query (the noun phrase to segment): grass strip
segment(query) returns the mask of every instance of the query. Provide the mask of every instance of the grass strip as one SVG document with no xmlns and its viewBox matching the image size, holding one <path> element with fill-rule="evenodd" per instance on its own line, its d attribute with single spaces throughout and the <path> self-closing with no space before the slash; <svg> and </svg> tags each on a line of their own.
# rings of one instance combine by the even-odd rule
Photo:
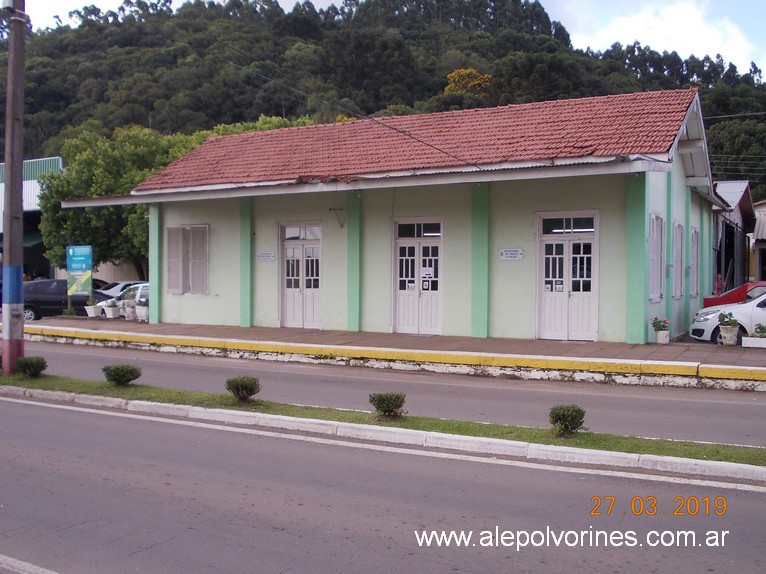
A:
<svg viewBox="0 0 766 574">
<path fill-rule="evenodd" d="M 737 446 L 722 444 L 709 444 L 661 439 L 652 439 L 591 432 L 579 432 L 572 438 L 556 438 L 550 428 L 534 428 L 406 415 L 392 420 L 382 420 L 373 413 L 326 408 L 302 406 L 258 400 L 243 404 L 236 401 L 232 394 L 181 390 L 135 384 L 119 387 L 107 382 L 84 381 L 57 376 L 43 375 L 36 379 L 17 374 L 3 378 L 3 384 L 36 389 L 61 391 L 134 400 L 141 400 L 213 408 L 219 408 L 314 419 L 385 426 L 468 436 L 511 440 L 541 444 L 640 454 L 647 454 L 766 466 L 766 448 Z"/>
</svg>

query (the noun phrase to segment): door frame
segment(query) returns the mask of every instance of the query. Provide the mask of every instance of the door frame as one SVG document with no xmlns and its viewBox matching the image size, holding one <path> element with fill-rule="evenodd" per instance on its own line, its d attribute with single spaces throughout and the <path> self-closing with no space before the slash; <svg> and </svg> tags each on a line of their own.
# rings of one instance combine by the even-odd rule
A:
<svg viewBox="0 0 766 574">
<path fill-rule="evenodd" d="M 408 216 L 392 218 L 391 233 L 391 245 L 390 249 L 391 257 L 390 322 L 391 332 L 397 332 L 397 317 L 398 309 L 397 302 L 398 280 L 398 247 L 399 241 L 406 242 L 410 241 L 417 242 L 428 241 L 427 237 L 398 238 L 398 224 L 415 224 L 436 223 L 440 224 L 439 249 L 439 261 L 440 265 L 439 276 L 439 299 L 438 304 L 439 322 L 438 335 L 442 334 L 443 328 L 444 291 L 445 271 L 444 244 L 445 228 L 442 216 Z M 419 262 L 421 254 L 418 250 L 416 257 Z M 420 282 L 416 282 L 419 292 L 421 288 Z M 417 315 L 420 316 L 420 308 Z M 417 329 L 420 333 L 420 325 Z"/>
<path fill-rule="evenodd" d="M 318 243 L 319 247 L 320 261 L 319 275 L 320 285 L 320 291 L 324 286 L 324 257 L 323 226 L 321 220 L 301 220 L 299 221 L 281 221 L 277 223 L 277 250 L 278 266 L 277 273 L 278 295 L 278 327 L 284 327 L 285 299 L 285 243 L 300 243 L 305 246 L 308 243 Z M 317 227 L 321 230 L 319 239 L 301 239 L 289 241 L 285 239 L 285 228 L 290 227 Z M 322 315 L 322 297 L 320 294 L 320 318 Z M 301 265 L 301 280 L 303 280 L 303 265 Z M 306 261 L 304 256 L 301 261 Z M 306 328 L 305 323 L 302 328 Z"/>
<path fill-rule="evenodd" d="M 544 264 L 545 253 L 543 247 L 546 241 L 555 241 L 557 237 L 571 246 L 571 242 L 591 240 L 592 248 L 591 294 L 592 298 L 591 317 L 593 328 L 592 332 L 593 338 L 585 340 L 598 340 L 599 310 L 600 261 L 599 248 L 600 231 L 599 209 L 577 210 L 542 212 L 535 212 L 536 241 L 535 246 L 536 253 L 535 293 L 535 338 L 540 338 L 542 327 L 543 300 Z M 545 219 L 568 218 L 590 218 L 593 217 L 594 231 L 582 233 L 572 232 L 563 232 L 559 234 L 543 234 L 543 223 Z M 571 283 L 571 253 L 568 249 L 568 258 L 564 265 Z M 570 338 L 569 319 L 569 303 L 567 303 L 567 335 L 563 340 L 581 340 Z M 566 289 L 570 288 L 570 282 Z"/>
</svg>

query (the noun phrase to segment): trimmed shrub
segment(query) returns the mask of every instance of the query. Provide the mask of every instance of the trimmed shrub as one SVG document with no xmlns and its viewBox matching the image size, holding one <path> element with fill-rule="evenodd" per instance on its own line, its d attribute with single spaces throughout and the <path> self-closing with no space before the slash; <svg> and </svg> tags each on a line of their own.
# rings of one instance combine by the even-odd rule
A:
<svg viewBox="0 0 766 574">
<path fill-rule="evenodd" d="M 383 392 L 381 393 L 373 393 L 369 395 L 369 401 L 377 412 L 382 416 L 393 417 L 403 415 L 402 409 L 404 405 L 406 396 L 405 393 L 397 392 Z"/>
<path fill-rule="evenodd" d="M 119 386 L 127 386 L 134 380 L 141 376 L 141 369 L 133 365 L 123 364 L 119 364 L 115 365 L 110 365 L 106 366 L 102 369 L 107 381 Z"/>
<path fill-rule="evenodd" d="M 47 362 L 43 357 L 35 356 L 30 357 L 20 357 L 16 359 L 15 368 L 18 371 L 29 377 L 38 378 L 47 367 Z"/>
<path fill-rule="evenodd" d="M 245 402 L 249 401 L 251 397 L 260 392 L 261 388 L 258 378 L 251 376 L 242 375 L 233 377 L 226 381 L 226 389 L 233 394 L 236 399 L 241 402 Z"/>
<path fill-rule="evenodd" d="M 569 404 L 565 405 L 555 405 L 550 409 L 549 420 L 553 426 L 554 434 L 558 437 L 572 436 L 580 430 L 584 429 L 583 425 L 585 414 L 585 410 L 575 404 Z"/>
</svg>

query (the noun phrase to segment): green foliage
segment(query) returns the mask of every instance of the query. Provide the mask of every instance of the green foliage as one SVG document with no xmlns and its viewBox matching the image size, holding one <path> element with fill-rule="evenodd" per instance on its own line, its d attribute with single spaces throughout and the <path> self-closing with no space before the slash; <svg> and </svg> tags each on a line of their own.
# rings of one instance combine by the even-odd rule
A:
<svg viewBox="0 0 766 574">
<path fill-rule="evenodd" d="M 137 366 L 126 364 L 106 365 L 102 370 L 107 381 L 119 386 L 127 386 L 134 380 L 141 376 L 141 369 Z"/>
<path fill-rule="evenodd" d="M 566 437 L 575 435 L 580 430 L 584 429 L 583 425 L 585 414 L 585 410 L 575 404 L 562 404 L 551 407 L 549 414 L 549 420 L 553 428 L 554 434 L 558 437 Z"/>
<path fill-rule="evenodd" d="M 44 357 L 34 356 L 28 357 L 20 357 L 16 359 L 15 367 L 17 371 L 22 373 L 27 376 L 34 378 L 39 377 L 47 367 L 47 362 Z"/>
<path fill-rule="evenodd" d="M 161 151 L 153 145 L 136 145 L 135 154 L 112 154 L 100 165 L 91 160 L 104 153 L 103 141 L 93 140 L 93 151 L 80 159 L 90 162 L 90 176 L 57 185 L 56 198 L 127 193 L 131 182 L 183 154 L 212 134 L 230 132 L 212 126 L 250 126 L 266 118 L 309 118 L 326 123 L 357 109 L 366 115 L 423 112 L 651 90 L 700 86 L 702 105 L 711 131 L 708 141 L 714 171 L 721 179 L 750 179 L 754 199 L 766 198 L 766 185 L 757 178 L 764 155 L 759 115 L 748 121 L 735 118 L 738 114 L 759 114 L 766 111 L 766 87 L 756 63 L 742 73 L 718 56 L 695 57 L 656 51 L 636 41 L 628 45 L 616 43 L 603 52 L 573 50 L 565 24 L 551 19 L 539 1 L 469 2 L 462 0 L 347 0 L 317 11 L 310 2 L 296 3 L 288 14 L 273 0 L 182 3 L 174 14 L 169 0 L 127 2 L 116 11 L 87 6 L 72 12 L 77 24 L 30 32 L 26 48 L 24 157 L 63 155 L 68 141 L 79 139 L 85 131 L 110 143 L 117 128 L 145 129 L 177 140 Z M 114 225 L 131 248 L 109 250 L 102 244 L 97 251 L 107 260 L 126 256 L 138 266 L 145 265 L 145 209 L 135 208 L 101 208 L 98 217 L 89 211 L 81 224 L 64 219 L 50 224 L 66 223 L 73 240 L 80 242 L 88 226 L 104 217 L 109 220 L 94 230 L 93 237 L 108 236 L 100 231 Z M 490 85 L 459 87 L 447 75 L 459 69 L 479 70 L 492 78 Z M 0 93 L 5 93 L 7 58 L 0 60 Z M 114 172 L 124 156 L 127 173 Z M 68 153 L 67 170 L 76 156 Z M 58 241 L 49 249 L 58 254 Z M 0 51 L 3 22 L 0 17 Z"/>
<path fill-rule="evenodd" d="M 759 338 L 766 338 L 766 325 L 765 325 L 761 323 L 757 323 L 755 326 L 752 337 L 753 336 Z"/>
<path fill-rule="evenodd" d="M 718 321 L 720 326 L 735 327 L 739 325 L 738 319 L 734 318 L 733 313 L 721 312 L 718 317 Z"/>
<path fill-rule="evenodd" d="M 226 389 L 233 394 L 236 399 L 241 402 L 247 402 L 262 389 L 258 378 L 251 376 L 242 375 L 233 377 L 226 381 Z"/>
<path fill-rule="evenodd" d="M 397 392 L 383 392 L 379 393 L 373 393 L 369 395 L 369 401 L 379 415 L 387 417 L 395 417 L 399 416 L 403 413 L 402 409 L 404 405 L 406 396 L 405 393 Z"/>
</svg>

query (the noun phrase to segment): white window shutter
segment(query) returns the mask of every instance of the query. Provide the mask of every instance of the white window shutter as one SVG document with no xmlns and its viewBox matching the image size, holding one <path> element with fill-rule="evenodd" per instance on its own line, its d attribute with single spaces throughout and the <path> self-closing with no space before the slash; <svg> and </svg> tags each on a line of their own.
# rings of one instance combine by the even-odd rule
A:
<svg viewBox="0 0 766 574">
<path fill-rule="evenodd" d="M 184 292 L 185 282 L 185 266 L 183 263 L 183 255 L 184 251 L 183 246 L 183 233 L 184 229 L 180 227 L 167 229 L 167 291 L 171 294 L 179 294 Z"/>
<path fill-rule="evenodd" d="M 209 229 L 207 225 L 190 226 L 190 246 L 189 269 L 189 293 L 208 294 L 208 233 Z"/>
</svg>

